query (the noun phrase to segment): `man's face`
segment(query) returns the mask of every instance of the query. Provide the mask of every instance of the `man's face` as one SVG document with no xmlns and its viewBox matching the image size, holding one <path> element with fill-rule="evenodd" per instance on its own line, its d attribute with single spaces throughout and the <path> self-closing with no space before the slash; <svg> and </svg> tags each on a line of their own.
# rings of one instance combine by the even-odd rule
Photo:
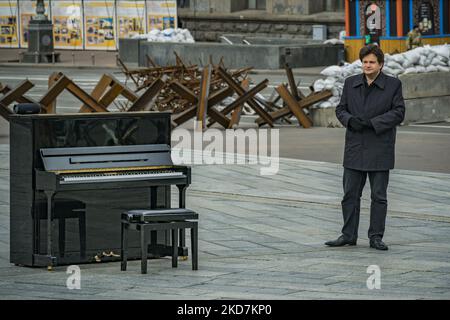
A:
<svg viewBox="0 0 450 320">
<path fill-rule="evenodd" d="M 363 58 L 362 63 L 363 71 L 365 75 L 369 76 L 373 76 L 377 75 L 380 71 L 382 69 L 383 65 L 378 62 L 377 57 L 373 54 L 371 53 Z"/>
</svg>

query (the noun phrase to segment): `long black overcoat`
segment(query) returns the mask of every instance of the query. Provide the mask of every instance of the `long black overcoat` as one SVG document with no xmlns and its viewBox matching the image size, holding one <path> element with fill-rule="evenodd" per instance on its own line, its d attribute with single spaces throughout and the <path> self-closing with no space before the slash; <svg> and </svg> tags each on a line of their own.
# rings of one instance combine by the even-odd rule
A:
<svg viewBox="0 0 450 320">
<path fill-rule="evenodd" d="M 396 78 L 388 76 L 381 72 L 372 85 L 373 86 L 366 98 L 365 93 L 364 74 L 355 75 L 350 77 L 345 80 L 343 91 L 340 102 L 336 109 L 336 115 L 339 121 L 347 128 L 346 132 L 344 158 L 343 165 L 347 168 L 364 171 L 382 171 L 394 169 L 395 156 L 396 126 L 400 124 L 404 119 L 405 113 L 405 106 L 402 91 L 402 86 L 401 81 Z M 351 130 L 347 127 L 349 119 L 353 116 L 358 117 L 371 121 L 374 129 L 365 129 L 361 132 L 356 132 Z"/>
</svg>

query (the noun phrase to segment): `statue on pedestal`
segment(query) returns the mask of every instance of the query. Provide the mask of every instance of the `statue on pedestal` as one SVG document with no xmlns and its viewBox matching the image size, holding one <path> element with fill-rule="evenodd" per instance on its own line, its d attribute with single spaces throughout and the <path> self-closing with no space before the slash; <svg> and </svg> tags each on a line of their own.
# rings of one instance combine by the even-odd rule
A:
<svg viewBox="0 0 450 320">
<path fill-rule="evenodd" d="M 54 53 L 53 32 L 53 27 L 52 23 L 45 14 L 45 5 L 44 0 L 37 0 L 36 7 L 36 16 L 29 22 L 28 51 L 24 56 L 24 62 L 32 63 L 53 62 L 59 62 L 59 53 Z"/>
</svg>

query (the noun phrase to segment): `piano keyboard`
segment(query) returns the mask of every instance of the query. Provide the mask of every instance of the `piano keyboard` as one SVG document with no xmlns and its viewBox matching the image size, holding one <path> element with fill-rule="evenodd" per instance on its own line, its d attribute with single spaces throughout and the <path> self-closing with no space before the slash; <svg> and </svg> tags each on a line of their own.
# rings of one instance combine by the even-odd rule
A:
<svg viewBox="0 0 450 320">
<path fill-rule="evenodd" d="M 60 183 L 63 184 L 90 183 L 104 182 L 127 181 L 146 180 L 154 178 L 157 179 L 157 178 L 178 177 L 184 174 L 181 172 L 176 172 L 168 170 L 162 170 L 158 171 L 154 170 L 155 171 L 143 171 L 121 172 L 119 173 L 113 172 L 82 174 L 65 175 L 61 177 Z"/>
</svg>

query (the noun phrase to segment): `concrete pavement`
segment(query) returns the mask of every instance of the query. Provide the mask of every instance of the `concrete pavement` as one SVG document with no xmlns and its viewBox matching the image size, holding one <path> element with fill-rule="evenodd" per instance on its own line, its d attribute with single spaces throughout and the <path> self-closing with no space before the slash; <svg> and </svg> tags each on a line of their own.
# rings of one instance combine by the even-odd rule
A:
<svg viewBox="0 0 450 320">
<path fill-rule="evenodd" d="M 52 63 L 30 64 L 20 62 L 22 54 L 27 51 L 25 49 L 7 48 L 9 49 L 1 48 L 0 51 L 0 67 L 11 68 L 21 68 L 25 67 L 49 69 L 59 69 L 63 68 L 80 69 L 105 68 L 120 70 L 116 60 L 118 53 L 117 51 L 99 51 L 77 50 L 55 50 L 60 53 L 61 62 L 53 64 Z M 317 76 L 326 66 L 319 66 L 317 67 L 295 68 L 293 70 L 294 75 L 306 75 Z M 249 73 L 254 75 L 259 74 L 285 75 L 285 69 L 275 70 L 252 69 Z M 136 68 L 138 65 L 128 64 L 126 65 L 130 68 Z"/>
<path fill-rule="evenodd" d="M 193 166 L 193 183 L 187 192 L 187 206 L 200 212 L 199 247 L 199 271 L 191 271 L 190 261 L 180 261 L 177 269 L 171 269 L 170 258 L 149 260 L 148 274 L 141 276 L 139 260 L 130 262 L 127 272 L 120 272 L 120 263 L 108 263 L 81 265 L 81 290 L 68 290 L 66 267 L 58 267 L 51 273 L 45 269 L 17 267 L 9 263 L 9 154 L 7 145 L 0 145 L 0 299 L 197 299 L 201 300 L 222 299 L 294 300 L 305 299 L 450 299 L 450 175 L 415 171 L 393 170 L 390 178 L 387 226 L 384 240 L 390 246 L 388 251 L 382 252 L 369 248 L 367 237 L 370 191 L 367 185 L 363 197 L 358 245 L 353 247 L 329 248 L 323 245 L 324 241 L 334 238 L 339 234 L 342 222 L 340 210 L 342 165 L 323 162 L 281 159 L 279 174 L 272 176 L 260 176 L 258 168 L 247 165 Z M 381 288 L 370 290 L 367 286 L 367 267 L 377 265 L 381 272 Z"/>
</svg>

